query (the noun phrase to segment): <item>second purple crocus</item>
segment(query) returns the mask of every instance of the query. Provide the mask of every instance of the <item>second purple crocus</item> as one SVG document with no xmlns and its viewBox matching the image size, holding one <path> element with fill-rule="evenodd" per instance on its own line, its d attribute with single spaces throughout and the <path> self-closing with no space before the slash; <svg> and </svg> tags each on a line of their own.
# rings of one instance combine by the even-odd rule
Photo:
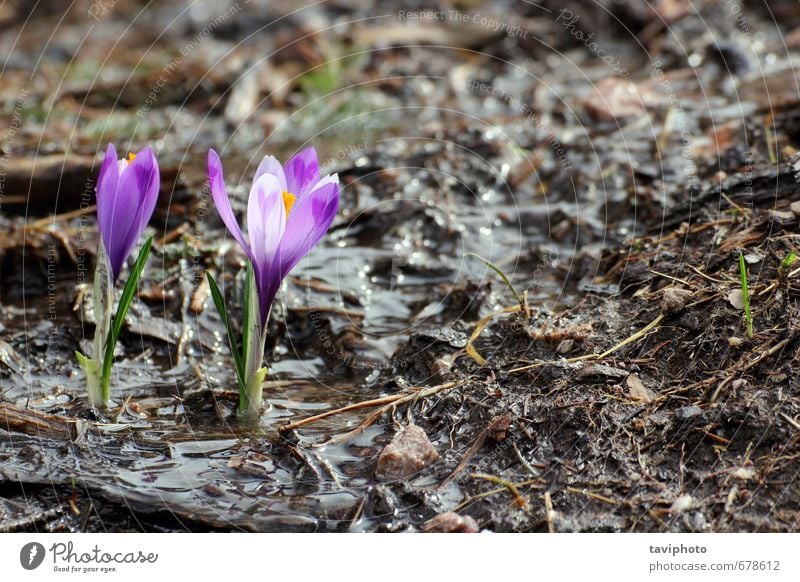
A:
<svg viewBox="0 0 800 582">
<path fill-rule="evenodd" d="M 98 226 L 106 254 L 111 268 L 113 281 L 117 280 L 124 264 L 148 223 L 156 206 L 160 183 L 159 169 L 153 150 L 149 146 L 137 154 L 130 154 L 127 159 L 118 159 L 114 146 L 109 143 L 99 174 L 97 188 L 97 216 Z"/>
<path fill-rule="evenodd" d="M 91 357 L 76 351 L 76 356 L 86 375 L 89 399 L 92 406 L 107 406 L 110 400 L 110 380 L 114 349 L 152 243 L 152 236 L 144 243 L 132 268 L 113 318 L 114 288 L 125 263 L 148 223 L 156 206 L 160 185 L 160 174 L 155 156 L 151 148 L 147 147 L 136 155 L 131 154 L 125 159 L 118 159 L 116 149 L 109 143 L 99 174 L 96 191 L 98 228 L 100 235 L 93 289 L 94 312 L 96 327 Z"/>
</svg>

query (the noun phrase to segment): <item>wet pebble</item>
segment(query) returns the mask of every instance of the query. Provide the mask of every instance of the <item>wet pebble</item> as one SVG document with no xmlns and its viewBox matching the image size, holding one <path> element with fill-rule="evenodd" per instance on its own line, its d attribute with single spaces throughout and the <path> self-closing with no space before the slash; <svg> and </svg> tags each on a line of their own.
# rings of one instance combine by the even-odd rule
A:
<svg viewBox="0 0 800 582">
<path fill-rule="evenodd" d="M 383 450 L 380 454 L 377 462 L 376 477 L 383 480 L 401 479 L 411 477 L 438 459 L 439 454 L 430 442 L 424 430 L 415 425 L 409 425 L 401 430 Z"/>
<path fill-rule="evenodd" d="M 210 496 L 215 497 L 220 497 L 226 494 L 221 488 L 216 485 L 209 483 L 202 488 L 203 492 Z"/>
<path fill-rule="evenodd" d="M 675 513 L 682 513 L 691 509 L 694 507 L 694 500 L 691 495 L 684 495 L 677 498 L 672 504 L 670 508 L 670 512 Z"/>
<path fill-rule="evenodd" d="M 591 364 L 586 366 L 578 372 L 576 379 L 580 381 L 592 381 L 615 380 L 620 380 L 625 379 L 628 375 L 627 371 L 619 368 L 615 368 L 604 364 Z"/>
<path fill-rule="evenodd" d="M 490 438 L 496 442 L 502 442 L 506 438 L 508 429 L 509 429 L 512 422 L 512 419 L 510 415 L 499 415 L 491 419 L 488 432 Z"/>
<path fill-rule="evenodd" d="M 689 405 L 691 406 L 682 407 L 675 410 L 675 417 L 680 420 L 687 420 L 702 413 L 702 409 L 696 405 Z"/>
<path fill-rule="evenodd" d="M 479 533 L 479 526 L 472 517 L 460 515 L 454 512 L 447 512 L 433 517 L 422 525 L 421 530 L 427 533 Z"/>
<path fill-rule="evenodd" d="M 690 290 L 674 287 L 667 287 L 662 292 L 662 310 L 666 315 L 670 315 L 678 313 L 682 311 L 693 294 Z"/>
</svg>

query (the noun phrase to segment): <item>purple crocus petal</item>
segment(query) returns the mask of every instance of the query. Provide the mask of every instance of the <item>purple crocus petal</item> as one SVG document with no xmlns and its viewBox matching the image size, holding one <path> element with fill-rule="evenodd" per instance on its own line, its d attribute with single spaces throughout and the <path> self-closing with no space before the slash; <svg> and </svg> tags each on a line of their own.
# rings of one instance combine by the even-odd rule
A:
<svg viewBox="0 0 800 582">
<path fill-rule="evenodd" d="M 320 181 L 322 185 L 317 187 L 307 196 L 296 203 L 290 212 L 286 228 L 286 232 L 281 242 L 280 251 L 280 274 L 281 278 L 285 277 L 291 270 L 321 239 L 329 228 L 337 212 L 339 200 L 339 190 L 338 179 L 335 175 L 329 180 Z"/>
<path fill-rule="evenodd" d="M 261 163 L 259 165 L 253 180 L 253 184 L 263 175 L 266 173 L 273 175 L 277 178 L 281 188 L 281 192 L 288 191 L 287 182 L 283 168 L 278 160 L 273 156 L 265 156 Z"/>
<path fill-rule="evenodd" d="M 313 147 L 308 147 L 293 157 L 284 165 L 284 171 L 289 192 L 296 196 L 299 199 L 310 192 L 312 188 L 319 182 L 319 166 L 316 152 Z"/>
<path fill-rule="evenodd" d="M 214 203 L 221 219 L 234 238 L 239 244 L 251 260 L 253 260 L 253 254 L 240 228 L 233 211 L 227 192 L 224 181 L 221 161 L 217 153 L 211 148 L 208 153 L 208 160 L 207 165 L 209 185 Z"/>
<path fill-rule="evenodd" d="M 258 289 L 262 328 L 265 323 L 275 293 L 274 288 L 276 279 L 280 284 L 280 279 L 275 269 L 275 258 L 286 227 L 286 214 L 281 186 L 277 177 L 266 172 L 254 184 L 249 197 L 247 218 L 248 232 L 251 243 L 252 258 Z"/>
<path fill-rule="evenodd" d="M 131 180 L 131 175 L 126 176 L 127 168 L 120 173 L 120 168 L 125 166 L 115 161 L 115 171 L 118 175 L 115 187 L 111 188 L 110 180 L 104 179 L 104 187 L 98 186 L 97 198 L 101 208 L 99 213 L 103 218 L 98 224 L 111 267 L 113 280 L 117 280 L 130 251 L 127 242 L 132 223 L 141 203 L 141 193 L 135 181 Z M 106 176 L 113 170 L 108 169 Z"/>
<path fill-rule="evenodd" d="M 98 226 L 109 264 L 114 282 L 118 279 L 123 266 L 150 219 L 156 205 L 160 184 L 159 172 L 155 156 L 149 147 L 144 150 L 130 163 L 125 160 L 118 160 L 116 151 L 113 145 L 109 144 L 98 178 L 97 195 L 97 206 Z"/>
<path fill-rule="evenodd" d="M 98 228 L 107 253 L 114 229 L 113 218 L 119 179 L 119 174 L 116 150 L 113 145 L 109 144 L 99 173 L 96 194 Z M 114 280 L 118 274 L 118 271 L 113 274 Z"/>
<path fill-rule="evenodd" d="M 156 159 L 153 150 L 149 147 L 139 153 L 120 175 L 118 191 L 118 199 L 126 201 L 115 210 L 115 216 L 120 216 L 119 225 L 121 233 L 118 243 L 118 251 L 122 264 L 127 259 L 150 220 L 156 205 L 160 188 L 160 175 Z M 126 211 L 127 206 L 133 206 L 133 211 L 125 216 L 116 213 Z M 127 229 L 123 226 L 123 219 L 128 220 Z M 127 200 L 134 200 L 132 205 Z"/>
</svg>

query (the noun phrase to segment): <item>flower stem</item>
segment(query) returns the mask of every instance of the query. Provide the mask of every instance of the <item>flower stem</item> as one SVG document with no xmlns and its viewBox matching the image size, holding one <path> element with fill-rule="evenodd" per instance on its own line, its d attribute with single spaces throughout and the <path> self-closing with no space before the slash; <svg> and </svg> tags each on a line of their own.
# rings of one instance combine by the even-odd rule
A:
<svg viewBox="0 0 800 582">
<path fill-rule="evenodd" d="M 103 396 L 100 379 L 101 374 L 99 361 L 88 357 L 76 350 L 75 354 L 78 361 L 86 376 L 88 398 L 92 407 L 100 407 L 105 406 L 106 401 Z"/>
<path fill-rule="evenodd" d="M 252 274 L 252 265 L 248 269 L 247 283 L 245 290 L 245 304 L 243 324 L 244 379 L 245 383 L 244 390 L 240 390 L 239 412 L 243 414 L 257 416 L 260 412 L 263 399 L 263 393 L 262 386 L 267 370 L 263 365 L 266 336 L 266 327 L 262 328 L 259 315 L 260 311 L 257 290 Z"/>
<path fill-rule="evenodd" d="M 93 289 L 94 312 L 96 325 L 93 343 L 92 359 L 86 364 L 82 364 L 87 374 L 87 388 L 91 407 L 105 407 L 110 399 L 110 379 L 105 377 L 102 363 L 105 359 L 111 330 L 111 321 L 113 305 L 113 285 L 109 261 L 104 246 L 101 240 L 98 249 Z"/>
</svg>

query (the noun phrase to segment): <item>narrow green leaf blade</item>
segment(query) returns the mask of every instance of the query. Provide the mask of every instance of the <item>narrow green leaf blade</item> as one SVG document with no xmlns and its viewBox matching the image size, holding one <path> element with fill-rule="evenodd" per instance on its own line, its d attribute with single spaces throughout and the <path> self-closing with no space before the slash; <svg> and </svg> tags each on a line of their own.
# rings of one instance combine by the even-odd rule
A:
<svg viewBox="0 0 800 582">
<path fill-rule="evenodd" d="M 470 252 L 465 255 L 476 257 L 484 263 L 484 264 L 498 274 L 499 276 L 514 296 L 519 305 L 524 303 L 505 274 L 495 265 L 488 260 L 479 255 L 475 253 Z"/>
<path fill-rule="evenodd" d="M 146 240 L 139 253 L 126 283 L 112 323 L 111 332 L 108 337 L 106 345 L 102 369 L 101 384 L 106 400 L 110 395 L 110 378 L 114 348 L 118 340 L 126 315 L 134 296 L 140 278 L 149 255 L 153 240 L 152 236 Z"/>
<path fill-rule="evenodd" d="M 232 324 L 228 316 L 223 295 L 211 273 L 207 271 L 206 274 L 213 301 L 226 329 L 230 348 L 234 361 L 240 393 L 244 390 L 245 383 L 243 362 L 235 340 L 235 336 Z"/>
<path fill-rule="evenodd" d="M 797 253 L 795 251 L 791 251 L 783 260 L 780 265 L 782 269 L 787 269 L 793 265 L 796 261 L 798 257 Z"/>
<path fill-rule="evenodd" d="M 254 270 L 252 264 L 248 262 L 246 273 L 243 308 L 243 318 L 242 329 L 243 333 L 242 350 L 242 362 L 247 358 L 243 355 L 249 353 L 250 342 L 252 339 L 252 320 L 253 314 L 252 297 L 254 281 Z"/>
<path fill-rule="evenodd" d="M 151 236 L 146 240 L 139 253 L 124 288 L 114 319 L 112 327 L 112 334 L 113 342 L 116 343 L 120 334 L 125 317 L 132 301 L 135 293 L 152 245 L 153 237 Z"/>
<path fill-rule="evenodd" d="M 747 274 L 745 260 L 741 250 L 739 256 L 739 264 L 742 293 L 746 324 L 746 331 L 747 337 L 751 339 L 754 335 L 749 293 Z"/>
</svg>

